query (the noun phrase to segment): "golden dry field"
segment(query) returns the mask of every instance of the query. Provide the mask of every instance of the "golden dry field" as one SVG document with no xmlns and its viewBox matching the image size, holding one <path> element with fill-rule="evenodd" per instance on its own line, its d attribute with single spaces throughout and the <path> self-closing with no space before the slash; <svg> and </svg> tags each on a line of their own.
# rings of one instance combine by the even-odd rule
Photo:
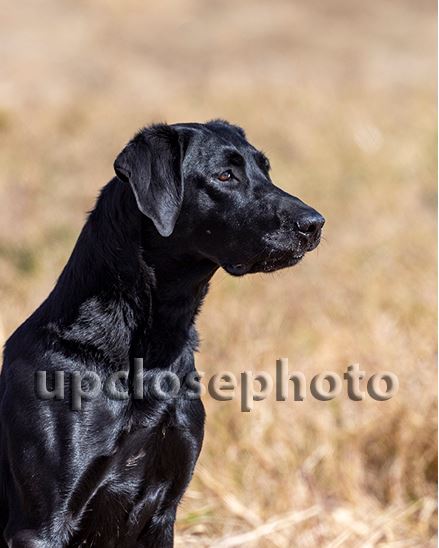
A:
<svg viewBox="0 0 439 548">
<path fill-rule="evenodd" d="M 325 369 L 343 373 L 348 365 L 358 362 L 369 378 L 376 371 L 390 370 L 399 376 L 400 392 L 388 401 L 350 402 L 345 391 L 333 401 L 276 402 L 273 394 L 248 413 L 240 412 L 238 401 L 220 403 L 206 396 L 207 423 L 204 447 L 193 480 L 178 513 L 177 545 L 183 547 L 432 547 L 436 545 L 436 168 L 436 7 L 431 0 L 240 0 L 164 0 L 160 2 L 129 0 L 31 0 L 3 3 L 0 44 L 0 338 L 2 342 L 48 294 L 69 254 L 99 188 L 112 177 L 112 160 L 136 129 L 151 122 L 203 121 L 220 116 L 245 127 L 250 140 L 270 155 L 274 181 L 326 215 L 323 243 L 296 268 L 278 273 L 234 279 L 221 270 L 215 277 L 199 321 L 202 343 L 196 366 L 208 376 L 220 371 L 264 370 L 274 373 L 276 358 L 288 357 L 291 370 L 302 371 L 308 379 Z"/>
</svg>

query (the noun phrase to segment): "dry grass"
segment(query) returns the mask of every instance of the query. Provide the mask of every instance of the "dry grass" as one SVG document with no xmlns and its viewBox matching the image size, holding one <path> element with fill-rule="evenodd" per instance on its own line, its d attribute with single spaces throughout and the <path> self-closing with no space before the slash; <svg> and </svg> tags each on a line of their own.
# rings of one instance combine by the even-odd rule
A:
<svg viewBox="0 0 439 548">
<path fill-rule="evenodd" d="M 218 273 L 200 320 L 202 351 L 197 360 L 199 369 L 209 374 L 222 370 L 264 369 L 273 372 L 276 358 L 289 357 L 291 368 L 310 376 L 325 369 L 342 372 L 348 364 L 359 362 L 370 376 L 375 370 L 391 370 L 400 377 L 400 393 L 389 402 L 350 402 L 345 396 L 331 402 L 259 402 L 252 413 L 239 413 L 239 404 L 206 401 L 208 420 L 203 452 L 190 488 L 179 511 L 177 544 L 181 546 L 311 547 L 318 546 L 434 546 L 436 505 L 435 340 L 436 295 L 435 264 L 436 179 L 435 86 L 435 9 L 432 2 L 335 0 L 215 1 L 190 0 L 155 2 L 29 0 L 26 4 L 10 2 L 2 14 L 2 81 L 0 85 L 0 336 L 3 340 L 47 294 L 67 256 L 98 188 L 110 178 L 113 157 L 136 128 L 152 121 L 202 120 L 222 116 L 245 126 L 252 141 L 265 149 L 272 159 L 274 180 L 321 210 L 328 220 L 321 248 L 292 271 L 237 280 Z"/>
</svg>

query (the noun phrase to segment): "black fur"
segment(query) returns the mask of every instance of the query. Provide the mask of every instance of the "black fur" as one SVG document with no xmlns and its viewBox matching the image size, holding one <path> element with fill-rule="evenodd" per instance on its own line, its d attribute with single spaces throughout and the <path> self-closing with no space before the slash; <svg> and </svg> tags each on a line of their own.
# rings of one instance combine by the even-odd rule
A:
<svg viewBox="0 0 439 548">
<path fill-rule="evenodd" d="M 114 163 L 117 176 L 105 186 L 53 291 L 42 305 L 15 331 L 6 344 L 0 383 L 0 546 L 25 547 L 172 547 L 176 508 L 191 478 L 203 439 L 204 410 L 200 399 L 182 395 L 163 400 L 147 393 L 143 400 L 134 397 L 134 358 L 144 358 L 144 384 L 160 371 L 174 371 L 182 382 L 194 369 L 193 354 L 198 345 L 194 322 L 213 275 L 220 266 L 233 275 L 270 271 L 293 265 L 318 244 L 324 219 L 311 208 L 271 184 L 268 160 L 246 141 L 243 130 L 220 120 L 204 124 L 159 125 L 144 129 L 125 147 Z M 48 371 L 48 385 L 54 384 L 53 371 L 76 372 L 94 371 L 104 378 L 116 371 L 127 371 L 128 399 L 116 400 L 101 394 L 95 399 L 84 400 L 80 412 L 70 408 L 71 385 L 66 382 L 64 399 L 42 400 L 36 393 L 35 375 L 38 370 Z"/>
</svg>

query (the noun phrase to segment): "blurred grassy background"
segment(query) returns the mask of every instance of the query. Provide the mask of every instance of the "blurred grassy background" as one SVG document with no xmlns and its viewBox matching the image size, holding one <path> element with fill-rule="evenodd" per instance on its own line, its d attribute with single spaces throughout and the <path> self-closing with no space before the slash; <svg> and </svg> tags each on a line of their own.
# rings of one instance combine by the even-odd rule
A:
<svg viewBox="0 0 439 548">
<path fill-rule="evenodd" d="M 273 275 L 233 279 L 222 272 L 217 274 L 199 322 L 203 342 L 197 368 L 209 374 L 226 369 L 236 372 L 246 369 L 274 371 L 276 357 L 289 357 L 291 369 L 304 371 L 308 378 L 325 369 L 343 372 L 350 363 L 359 362 L 368 373 L 390 369 L 400 377 L 400 393 L 389 402 L 350 402 L 345 395 L 329 403 L 307 400 L 303 403 L 264 401 L 249 414 L 239 413 L 239 403 L 206 402 L 208 417 L 204 448 L 194 479 L 179 511 L 177 543 L 181 546 L 313 547 L 318 546 L 434 546 L 436 502 L 435 334 L 436 152 L 436 15 L 433 1 L 383 0 L 266 0 L 182 0 L 146 1 L 29 0 L 5 5 L 2 14 L 0 98 L 0 337 L 2 341 L 46 296 L 66 260 L 98 189 L 111 178 L 113 157 L 138 127 L 156 121 L 202 121 L 220 116 L 244 126 L 251 141 L 271 157 L 274 181 L 323 212 L 327 220 L 324 242 L 298 268 Z"/>
</svg>

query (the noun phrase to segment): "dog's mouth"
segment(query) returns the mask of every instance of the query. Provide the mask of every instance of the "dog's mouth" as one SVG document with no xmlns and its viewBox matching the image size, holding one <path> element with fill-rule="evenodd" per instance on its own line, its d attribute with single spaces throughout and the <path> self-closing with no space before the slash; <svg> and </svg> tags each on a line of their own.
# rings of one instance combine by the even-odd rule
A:
<svg viewBox="0 0 439 548">
<path fill-rule="evenodd" d="M 293 255 L 285 255 L 278 257 L 274 257 L 252 263 L 224 264 L 223 267 L 226 272 L 234 276 L 242 276 L 249 273 L 268 273 L 293 266 L 299 263 L 304 256 L 304 252 L 303 254 Z"/>
<path fill-rule="evenodd" d="M 221 265 L 226 272 L 234 276 L 241 276 L 251 273 L 268 273 L 294 266 L 302 260 L 306 253 L 314 250 L 320 244 L 320 234 L 311 240 L 305 241 L 302 238 L 297 241 L 285 240 L 285 232 L 279 232 L 274 234 L 270 234 L 264 241 L 264 250 L 247 262 L 237 263 L 224 263 Z"/>
</svg>

